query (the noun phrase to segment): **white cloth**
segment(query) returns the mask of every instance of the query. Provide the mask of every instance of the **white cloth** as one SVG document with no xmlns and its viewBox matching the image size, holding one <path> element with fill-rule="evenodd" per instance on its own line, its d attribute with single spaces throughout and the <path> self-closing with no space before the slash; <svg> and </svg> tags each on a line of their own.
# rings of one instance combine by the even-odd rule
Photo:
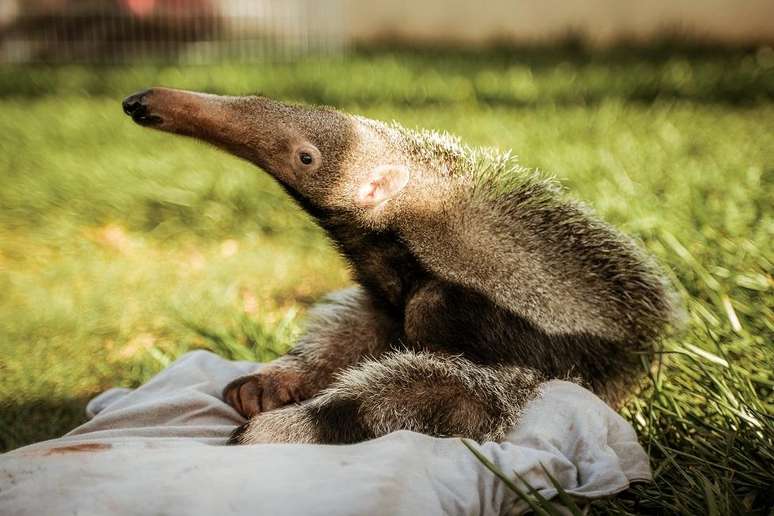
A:
<svg viewBox="0 0 774 516">
<path fill-rule="evenodd" d="M 232 430 L 244 420 L 219 397 L 222 387 L 231 380 L 259 368 L 254 363 L 229 361 L 199 350 L 185 355 L 138 390 L 112 389 L 93 399 L 86 409 L 93 419 L 61 438 L 39 443 L 0 455 L 0 515 L 85 514 L 174 514 L 195 515 L 258 514 L 285 515 L 476 514 L 493 515 L 526 508 L 508 488 L 477 460 L 458 438 L 436 438 L 403 430 L 360 444 L 334 446 L 293 444 L 222 446 Z M 542 386 L 542 395 L 529 403 L 520 422 L 503 443 L 488 442 L 477 448 L 509 476 L 515 470 L 548 499 L 556 493 L 540 466 L 541 462 L 570 494 L 586 499 L 608 496 L 626 489 L 631 482 L 650 480 L 649 462 L 631 426 L 589 391 L 566 381 L 549 381 Z"/>
</svg>

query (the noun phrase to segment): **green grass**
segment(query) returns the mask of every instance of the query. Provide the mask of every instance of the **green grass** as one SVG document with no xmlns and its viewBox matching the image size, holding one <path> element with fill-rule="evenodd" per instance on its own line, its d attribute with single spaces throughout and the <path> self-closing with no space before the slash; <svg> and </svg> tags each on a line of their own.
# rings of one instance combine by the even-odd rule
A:
<svg viewBox="0 0 774 516">
<path fill-rule="evenodd" d="M 346 267 L 321 234 L 262 172 L 203 145 L 138 128 L 121 113 L 120 99 L 126 94 L 153 84 L 237 94 L 259 91 L 281 98 L 328 104 L 376 118 L 457 133 L 470 143 L 512 148 L 524 165 L 552 172 L 610 222 L 641 239 L 668 269 L 686 302 L 688 317 L 684 333 L 664 344 L 664 363 L 625 410 L 651 455 L 656 483 L 636 487 L 616 500 L 593 503 L 595 512 L 679 512 L 687 514 L 766 514 L 774 503 L 774 373 L 773 252 L 774 228 L 774 53 L 770 50 L 665 48 L 648 52 L 625 49 L 598 53 L 559 48 L 480 52 L 364 50 L 346 58 L 256 66 L 92 68 L 0 67 L 0 449 L 9 449 L 66 432 L 84 419 L 83 406 L 90 397 L 113 385 L 138 386 L 187 349 L 210 348 L 228 357 L 269 359 L 286 349 L 300 328 L 305 310 L 324 293 L 349 283 Z"/>
</svg>

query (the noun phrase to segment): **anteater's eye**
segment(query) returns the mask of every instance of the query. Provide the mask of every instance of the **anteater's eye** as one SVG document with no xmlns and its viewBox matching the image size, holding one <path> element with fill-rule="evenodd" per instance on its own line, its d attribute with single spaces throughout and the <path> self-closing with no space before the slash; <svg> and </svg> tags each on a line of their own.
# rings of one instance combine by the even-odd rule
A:
<svg viewBox="0 0 774 516">
<path fill-rule="evenodd" d="M 313 160 L 313 159 L 312 155 L 306 152 L 301 152 L 300 155 L 300 160 L 304 165 L 308 165 L 312 164 Z"/>
</svg>

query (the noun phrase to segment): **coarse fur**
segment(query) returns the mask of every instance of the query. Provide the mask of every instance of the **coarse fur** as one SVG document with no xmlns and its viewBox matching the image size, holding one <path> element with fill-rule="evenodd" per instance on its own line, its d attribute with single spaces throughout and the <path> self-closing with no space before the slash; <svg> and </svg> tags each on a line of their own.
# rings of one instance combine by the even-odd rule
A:
<svg viewBox="0 0 774 516">
<path fill-rule="evenodd" d="M 628 238 L 595 217 L 587 207 L 568 199 L 554 181 L 519 166 L 508 153 L 466 147 L 450 135 L 407 129 L 332 110 L 284 104 L 262 97 L 221 97 L 154 88 L 125 100 L 124 108 L 138 123 L 205 140 L 251 161 L 270 173 L 328 234 L 351 266 L 357 286 L 333 296 L 313 312 L 307 332 L 287 355 L 226 386 L 223 397 L 250 420 L 236 431 L 231 442 L 356 442 L 403 428 L 435 435 L 458 435 L 481 440 L 502 438 L 527 401 L 538 394 L 540 382 L 552 378 L 572 379 L 584 384 L 615 406 L 633 390 L 655 343 L 676 320 L 677 302 L 658 267 Z"/>
<path fill-rule="evenodd" d="M 456 436 L 480 440 L 502 440 L 518 419 L 518 414 L 527 402 L 539 393 L 539 385 L 544 378 L 533 370 L 516 366 L 485 366 L 476 364 L 462 357 L 423 352 L 402 351 L 385 353 L 378 360 L 366 359 L 340 372 L 332 384 L 307 402 L 271 411 L 253 418 L 232 437 L 232 443 L 263 442 L 353 443 L 380 436 L 398 429 L 409 430 L 437 436 Z"/>
</svg>

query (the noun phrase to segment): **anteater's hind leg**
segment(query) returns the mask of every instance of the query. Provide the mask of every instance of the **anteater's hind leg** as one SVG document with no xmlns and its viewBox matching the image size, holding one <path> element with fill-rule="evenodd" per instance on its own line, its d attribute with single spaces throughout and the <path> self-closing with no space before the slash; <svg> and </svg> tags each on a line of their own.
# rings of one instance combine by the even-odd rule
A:
<svg viewBox="0 0 774 516">
<path fill-rule="evenodd" d="M 329 388 L 307 402 L 260 414 L 235 431 L 230 442 L 236 444 L 279 442 L 351 443 L 381 436 L 393 431 L 404 429 L 437 436 L 461 436 L 479 440 L 499 440 L 514 425 L 524 404 L 536 395 L 542 378 L 534 371 L 512 366 L 480 366 L 460 357 L 430 353 L 396 352 L 384 355 L 380 360 L 368 360 L 341 372 Z"/>
</svg>

